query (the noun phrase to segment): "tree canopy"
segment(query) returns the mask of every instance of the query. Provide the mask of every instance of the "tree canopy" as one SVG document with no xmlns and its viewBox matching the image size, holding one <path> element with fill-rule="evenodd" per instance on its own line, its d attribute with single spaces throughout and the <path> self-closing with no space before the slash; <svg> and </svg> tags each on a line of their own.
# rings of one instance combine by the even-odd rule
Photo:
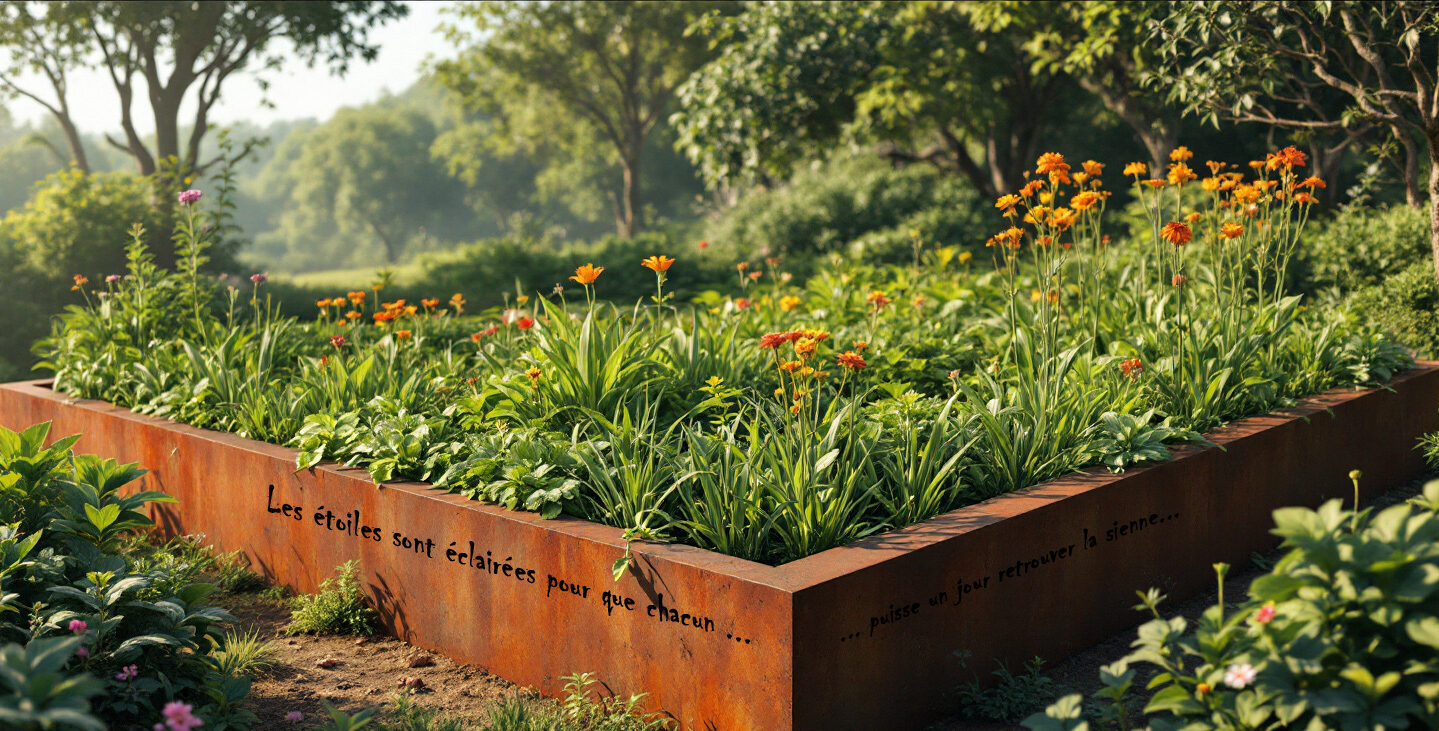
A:
<svg viewBox="0 0 1439 731">
<path fill-rule="evenodd" d="M 593 160 L 589 174 L 608 178 L 607 196 L 618 233 L 630 236 L 646 224 L 642 190 L 651 136 L 670 112 L 675 88 L 708 57 L 708 44 L 684 31 L 704 12 L 726 10 L 734 3 L 706 2 L 505 2 L 458 6 L 446 31 L 452 42 L 467 50 L 459 58 L 435 64 L 436 77 L 470 109 L 488 116 L 487 143 L 501 148 L 517 143 L 533 151 L 551 147 L 562 151 L 552 159 Z"/>
<path fill-rule="evenodd" d="M 80 68 L 105 69 L 119 96 L 121 140 L 109 135 L 106 141 L 132 156 L 141 174 L 150 175 L 172 160 L 182 174 L 203 169 L 213 162 L 199 160 L 202 141 L 211 128 L 209 114 L 218 101 L 225 82 L 240 69 L 274 69 L 280 62 L 278 41 L 305 64 L 324 63 L 343 71 L 352 57 L 373 58 L 377 50 L 368 40 L 368 31 L 376 25 L 404 15 L 408 9 L 400 3 L 341 0 L 299 3 L 264 1 L 227 0 L 199 3 L 181 1 L 68 3 L 12 2 L 0 6 L 0 45 L 5 51 L 0 83 L 8 92 L 40 103 L 62 126 L 74 161 L 83 171 L 91 168 L 69 106 L 69 75 Z M 134 107 L 137 94 L 147 101 L 156 127 L 152 142 L 137 132 Z M 47 88 L 21 86 L 17 77 L 24 71 L 38 72 Z M 181 106 L 189 100 L 194 115 L 181 124 Z"/>
</svg>

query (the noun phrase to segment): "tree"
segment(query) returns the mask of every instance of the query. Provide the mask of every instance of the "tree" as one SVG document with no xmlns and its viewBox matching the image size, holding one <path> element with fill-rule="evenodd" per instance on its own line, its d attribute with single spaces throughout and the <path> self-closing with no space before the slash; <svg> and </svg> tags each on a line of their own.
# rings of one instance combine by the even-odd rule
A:
<svg viewBox="0 0 1439 731">
<path fill-rule="evenodd" d="M 1129 126 L 1148 152 L 1152 169 L 1162 169 L 1168 161 L 1168 154 L 1178 144 L 1181 109 L 1143 85 L 1160 61 L 1156 50 L 1147 42 L 1150 24 L 1166 12 L 1166 4 L 1125 0 L 1095 0 L 1086 2 L 1069 1 L 1049 4 L 1033 36 L 1025 45 L 1043 71 L 1066 74 L 1102 102 L 1103 107 Z M 1020 10 L 1021 2 L 992 3 L 991 12 L 1010 13 Z"/>
<path fill-rule="evenodd" d="M 9 54 L 0 76 L 0 87 L 43 105 L 64 129 L 74 163 L 83 170 L 91 169 L 68 105 L 68 74 L 79 68 L 95 66 L 105 69 L 119 96 L 123 141 L 107 136 L 107 141 L 133 157 L 142 176 L 153 174 L 168 160 L 174 160 L 181 175 L 202 171 L 215 161 L 200 161 L 201 143 L 210 128 L 209 116 L 227 79 L 244 68 L 274 69 L 282 62 L 276 41 L 281 41 L 305 64 L 327 61 L 335 71 L 343 71 L 352 57 L 373 58 L 377 49 L 366 40 L 373 26 L 404 15 L 408 8 L 396 2 L 339 1 L 295 3 L 226 0 L 214 2 L 107 2 L 85 3 L 9 2 L 0 7 L 0 44 Z M 156 127 L 152 144 L 137 132 L 132 112 L 140 80 Z M 24 71 L 38 71 L 48 89 L 22 87 L 17 76 Z M 194 114 L 187 121 L 188 135 L 182 135 L 181 108 L 188 103 Z"/>
<path fill-rule="evenodd" d="M 381 104 L 359 108 L 344 108 L 323 125 L 288 138 L 275 158 L 275 167 L 262 174 L 267 184 L 287 199 L 278 221 L 278 235 L 289 242 L 305 242 L 312 249 L 309 266 L 345 263 L 354 251 L 372 247 L 380 251 L 388 263 L 397 263 L 414 237 L 428 233 L 442 233 L 454 223 L 444 219 L 444 213 L 464 210 L 458 191 L 429 153 L 437 134 L 433 122 L 419 110 Z M 329 251 L 313 250 L 329 244 Z"/>
<path fill-rule="evenodd" d="M 924 162 L 965 178 L 983 195 L 993 196 L 1019 186 L 1025 169 L 1038 156 L 1041 131 L 1060 114 L 1073 113 L 1070 81 L 1035 62 L 1024 47 L 1046 10 L 1025 2 L 998 13 L 984 3 L 950 2 L 903 3 L 769 3 L 752 5 L 743 15 L 708 22 L 705 30 L 724 50 L 681 88 L 682 111 L 674 117 L 682 147 L 714 186 L 784 178 L 796 163 L 841 144 L 871 144 L 895 162 Z"/>
<path fill-rule="evenodd" d="M 1405 0 L 1378 2 L 1300 2 L 1268 0 L 1176 3 L 1168 17 L 1153 27 L 1166 63 L 1158 82 L 1168 87 L 1172 98 L 1211 120 L 1221 117 L 1262 123 L 1310 134 L 1328 134 L 1349 142 L 1368 141 L 1381 150 L 1393 147 L 1410 206 L 1424 205 L 1419 181 L 1423 166 L 1428 163 L 1432 247 L 1439 278 L 1439 8 L 1432 3 Z"/>
<path fill-rule="evenodd" d="M 645 227 L 645 212 L 642 197 L 647 141 L 670 112 L 675 88 L 709 57 L 707 43 L 685 32 L 689 24 L 708 11 L 727 11 L 734 3 L 710 2 L 513 2 L 461 5 L 453 11 L 456 21 L 445 26 L 452 43 L 468 50 L 460 58 L 435 64 L 437 78 L 469 108 L 490 118 L 493 143 L 502 147 L 517 141 L 530 150 L 570 142 L 557 157 L 574 157 L 585 150 L 572 145 L 601 140 L 612 183 L 608 197 L 618 233 L 627 237 Z"/>
</svg>

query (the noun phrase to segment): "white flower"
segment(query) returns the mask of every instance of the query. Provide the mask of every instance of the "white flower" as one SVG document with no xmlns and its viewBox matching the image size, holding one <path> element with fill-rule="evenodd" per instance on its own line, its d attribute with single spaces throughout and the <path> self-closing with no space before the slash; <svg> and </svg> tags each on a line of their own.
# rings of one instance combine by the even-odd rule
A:
<svg viewBox="0 0 1439 731">
<path fill-rule="evenodd" d="M 1234 689 L 1242 689 L 1252 683 L 1257 675 L 1257 671 L 1250 665 L 1246 664 L 1231 665 L 1226 671 L 1224 677 L 1225 684 Z"/>
</svg>

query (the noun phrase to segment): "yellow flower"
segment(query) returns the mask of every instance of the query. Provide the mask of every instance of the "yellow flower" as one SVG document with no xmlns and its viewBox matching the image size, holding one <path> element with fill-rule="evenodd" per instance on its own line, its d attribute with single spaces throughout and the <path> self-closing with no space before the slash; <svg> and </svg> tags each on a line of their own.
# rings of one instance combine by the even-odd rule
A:
<svg viewBox="0 0 1439 731">
<path fill-rule="evenodd" d="M 801 337 L 796 341 L 794 346 L 796 354 L 802 358 L 807 359 L 815 353 L 818 344 L 816 339 L 808 337 Z"/>
<path fill-rule="evenodd" d="M 516 298 L 516 303 L 521 306 L 526 304 L 530 298 L 528 295 L 518 295 Z"/>
<path fill-rule="evenodd" d="M 663 255 L 655 255 L 642 260 L 641 265 L 646 268 L 650 269 L 658 274 L 666 272 L 671 267 L 675 260 Z"/>
<path fill-rule="evenodd" d="M 574 281 L 586 286 L 593 284 L 604 270 L 604 267 L 595 267 L 591 264 L 586 264 L 577 268 L 574 275 L 568 278 Z"/>
<path fill-rule="evenodd" d="M 706 380 L 706 384 L 712 387 L 718 387 L 723 383 L 724 379 L 717 376 L 713 376 Z"/>
<path fill-rule="evenodd" d="M 1007 214 L 1011 212 L 1020 202 L 1019 196 L 1012 194 L 1006 194 L 997 199 L 994 208 L 1002 210 Z"/>
<path fill-rule="evenodd" d="M 1146 163 L 1140 162 L 1132 162 L 1125 165 L 1122 172 L 1126 176 L 1130 176 L 1141 177 L 1148 174 L 1148 168 Z"/>
<path fill-rule="evenodd" d="M 973 255 L 970 251 L 962 251 L 958 256 L 958 260 L 962 265 L 968 262 L 972 259 Z"/>
<path fill-rule="evenodd" d="M 1173 150 L 1169 155 L 1169 159 L 1174 162 L 1185 162 L 1193 157 L 1193 153 L 1185 146 L 1181 145 Z"/>
<path fill-rule="evenodd" d="M 1178 186 L 1182 186 L 1188 182 L 1195 180 L 1198 176 L 1192 169 L 1182 162 L 1178 162 L 1169 166 L 1169 171 L 1167 176 L 1167 180 L 1171 185 Z"/>
<path fill-rule="evenodd" d="M 1083 191 L 1071 199 L 1070 206 L 1077 211 L 1086 211 L 1092 208 L 1100 202 L 1101 198 L 1100 194 L 1094 191 Z"/>
<path fill-rule="evenodd" d="M 790 312 L 799 307 L 801 300 L 798 296 L 784 296 L 780 300 L 780 306 L 783 312 Z"/>
</svg>

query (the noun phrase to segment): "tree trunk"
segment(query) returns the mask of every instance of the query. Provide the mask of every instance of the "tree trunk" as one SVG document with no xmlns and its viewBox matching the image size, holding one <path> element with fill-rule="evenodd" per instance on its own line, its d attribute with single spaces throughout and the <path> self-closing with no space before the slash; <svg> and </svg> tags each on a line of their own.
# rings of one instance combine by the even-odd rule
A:
<svg viewBox="0 0 1439 731">
<path fill-rule="evenodd" d="M 641 154 L 637 144 L 632 149 L 622 154 L 622 194 L 620 210 L 621 217 L 617 222 L 618 234 L 626 239 L 633 236 L 642 228 L 642 204 L 640 200 Z"/>
<path fill-rule="evenodd" d="M 1419 186 L 1419 154 L 1416 141 L 1405 130 L 1396 128 L 1393 132 L 1403 145 L 1404 155 L 1403 175 L 1406 195 L 1406 202 L 1410 207 L 1419 208 L 1424 205 Z M 1431 139 L 1429 146 L 1431 162 L 1436 158 L 1435 141 Z M 1430 200 L 1432 206 L 1434 190 L 1432 164 L 1431 167 Z"/>
<path fill-rule="evenodd" d="M 63 116 L 56 115 L 65 136 L 71 156 L 77 168 L 83 172 L 90 173 L 91 169 L 78 131 L 68 114 Z"/>
<path fill-rule="evenodd" d="M 1430 153 L 1429 194 L 1429 205 L 1431 221 L 1431 249 L 1433 253 L 1436 279 L 1439 279 L 1439 138 L 1431 134 L 1429 147 Z"/>
</svg>

